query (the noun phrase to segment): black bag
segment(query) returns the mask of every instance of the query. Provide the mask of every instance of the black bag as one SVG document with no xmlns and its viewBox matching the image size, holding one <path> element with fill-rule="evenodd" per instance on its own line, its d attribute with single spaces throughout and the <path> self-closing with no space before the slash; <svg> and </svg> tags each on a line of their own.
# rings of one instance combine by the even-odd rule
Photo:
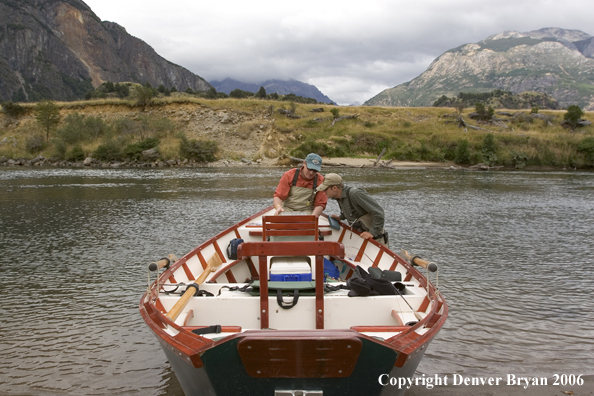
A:
<svg viewBox="0 0 594 396">
<path fill-rule="evenodd" d="M 352 275 L 347 282 L 347 288 L 350 289 L 348 296 L 350 297 L 382 295 L 394 295 L 397 293 L 394 285 L 387 279 L 379 277 L 375 278 L 374 275 L 377 276 L 377 270 L 371 266 L 369 271 L 373 271 L 373 275 L 369 273 L 359 266 L 357 266 Z"/>
<path fill-rule="evenodd" d="M 240 244 L 244 242 L 244 240 L 239 238 L 235 238 L 230 241 L 228 246 L 227 249 L 227 256 L 232 260 L 237 260 L 237 248 Z"/>
</svg>

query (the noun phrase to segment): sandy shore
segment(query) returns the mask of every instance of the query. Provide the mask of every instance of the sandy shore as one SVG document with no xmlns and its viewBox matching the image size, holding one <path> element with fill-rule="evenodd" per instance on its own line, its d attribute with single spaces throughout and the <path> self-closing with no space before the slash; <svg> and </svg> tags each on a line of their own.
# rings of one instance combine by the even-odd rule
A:
<svg viewBox="0 0 594 396">
<path fill-rule="evenodd" d="M 279 159 L 271 159 L 267 158 L 257 161 L 239 160 L 220 160 L 209 164 L 209 166 L 216 167 L 254 166 L 296 166 L 299 162 L 291 161 L 288 157 L 283 160 Z M 439 168 L 461 168 L 453 162 L 423 162 L 401 161 L 387 161 L 381 160 L 377 167 L 382 168 L 393 168 L 398 169 L 413 168 L 417 169 L 430 168 L 438 169 Z M 376 159 L 364 158 L 349 158 L 345 157 L 323 158 L 323 167 L 374 167 L 374 163 Z"/>
<path fill-rule="evenodd" d="M 347 158 L 343 157 L 337 158 L 323 158 L 323 166 L 338 166 L 361 167 L 373 167 L 376 159 L 360 158 Z M 459 167 L 453 163 L 443 162 L 422 162 L 400 161 L 391 161 L 388 166 L 396 168 L 449 168 L 452 166 Z M 387 164 L 389 161 L 380 160 L 380 164 Z"/>
</svg>

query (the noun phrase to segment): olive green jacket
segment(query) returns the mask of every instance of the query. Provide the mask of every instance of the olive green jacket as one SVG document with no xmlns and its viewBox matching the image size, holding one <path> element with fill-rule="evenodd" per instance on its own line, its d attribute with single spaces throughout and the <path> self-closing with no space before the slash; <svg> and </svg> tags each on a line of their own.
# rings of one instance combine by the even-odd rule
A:
<svg viewBox="0 0 594 396">
<path fill-rule="evenodd" d="M 377 201 L 368 194 L 364 189 L 358 188 L 347 187 L 342 190 L 341 198 L 337 199 L 339 205 L 341 209 L 341 219 L 346 219 L 350 224 L 364 216 L 368 218 L 370 217 L 370 221 L 365 221 L 367 230 L 375 237 L 383 234 L 385 217 L 383 208 L 379 205 Z"/>
</svg>

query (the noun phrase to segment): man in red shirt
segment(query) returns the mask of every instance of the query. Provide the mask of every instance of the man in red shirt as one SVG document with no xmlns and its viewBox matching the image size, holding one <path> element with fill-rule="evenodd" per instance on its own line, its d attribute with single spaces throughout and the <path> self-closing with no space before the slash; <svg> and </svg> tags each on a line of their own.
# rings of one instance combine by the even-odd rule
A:
<svg viewBox="0 0 594 396">
<path fill-rule="evenodd" d="M 310 152 L 304 161 L 301 167 L 289 170 L 283 174 L 277 187 L 273 198 L 273 202 L 275 209 L 275 214 L 277 215 L 284 211 L 297 212 L 304 212 L 309 214 L 320 215 L 326 207 L 327 202 L 327 198 L 326 194 L 316 194 L 316 189 L 324 180 L 323 176 L 317 172 L 321 171 L 322 159 L 319 155 Z"/>
</svg>

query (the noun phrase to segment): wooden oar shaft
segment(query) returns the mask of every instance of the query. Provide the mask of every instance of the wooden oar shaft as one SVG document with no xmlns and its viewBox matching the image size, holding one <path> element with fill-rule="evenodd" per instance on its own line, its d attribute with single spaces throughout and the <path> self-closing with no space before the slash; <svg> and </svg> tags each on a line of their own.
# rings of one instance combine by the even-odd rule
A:
<svg viewBox="0 0 594 396">
<path fill-rule="evenodd" d="M 149 270 L 154 271 L 162 268 L 166 266 L 170 263 L 170 260 L 166 258 L 164 258 L 162 259 L 157 261 L 149 264 Z"/>
<path fill-rule="evenodd" d="M 177 319 L 191 299 L 198 291 L 198 285 L 202 284 L 206 279 L 210 273 L 222 264 L 221 258 L 219 256 L 216 252 L 209 260 L 204 270 L 196 280 L 193 285 L 189 286 L 184 293 L 167 314 L 167 318 L 173 321 Z M 192 286 L 195 285 L 196 287 Z"/>
<path fill-rule="evenodd" d="M 193 297 L 199 289 L 192 287 L 188 287 L 184 294 L 182 296 L 176 303 L 172 308 L 166 315 L 170 320 L 175 321 L 179 316 L 192 297 Z"/>
<path fill-rule="evenodd" d="M 434 272 L 437 270 L 437 265 L 427 260 L 421 259 L 420 257 L 409 254 L 406 250 L 402 249 L 401 248 L 401 253 L 411 264 L 416 265 L 429 270 L 429 271 Z"/>
</svg>

